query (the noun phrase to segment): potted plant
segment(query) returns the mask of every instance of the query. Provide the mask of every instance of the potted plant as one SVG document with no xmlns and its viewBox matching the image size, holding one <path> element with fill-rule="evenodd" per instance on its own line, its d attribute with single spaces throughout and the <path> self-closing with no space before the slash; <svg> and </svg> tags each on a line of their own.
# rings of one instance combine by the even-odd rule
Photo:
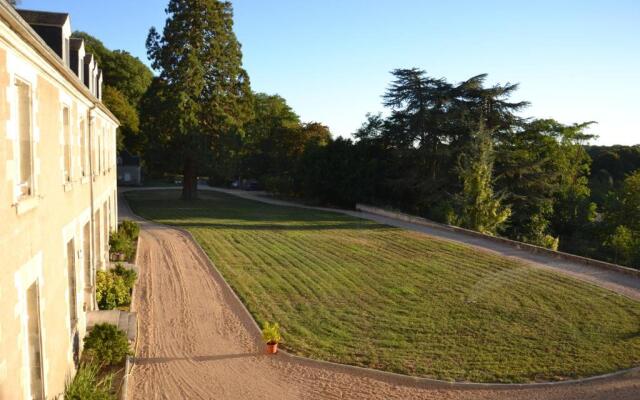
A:
<svg viewBox="0 0 640 400">
<path fill-rule="evenodd" d="M 281 341 L 280 328 L 278 323 L 269 324 L 271 323 L 266 322 L 263 327 L 262 332 L 263 338 L 267 345 L 267 354 L 276 354 L 278 350 L 278 343 Z"/>
</svg>

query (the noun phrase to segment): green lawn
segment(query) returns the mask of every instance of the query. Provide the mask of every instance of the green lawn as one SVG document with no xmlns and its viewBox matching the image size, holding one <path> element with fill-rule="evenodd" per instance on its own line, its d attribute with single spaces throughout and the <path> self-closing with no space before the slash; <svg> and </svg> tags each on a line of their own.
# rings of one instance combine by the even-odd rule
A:
<svg viewBox="0 0 640 400">
<path fill-rule="evenodd" d="M 558 274 L 550 273 L 466 247 L 415 233 L 337 214 L 266 205 L 221 194 L 201 193 L 202 199 L 192 203 L 178 201 L 179 191 L 127 192 L 133 211 L 147 218 L 189 229 L 260 324 L 266 320 L 279 322 L 283 326 L 284 347 L 291 352 L 313 358 L 407 374 L 448 380 L 486 382 L 523 382 L 567 379 L 595 375 L 640 365 L 640 303 Z"/>
</svg>

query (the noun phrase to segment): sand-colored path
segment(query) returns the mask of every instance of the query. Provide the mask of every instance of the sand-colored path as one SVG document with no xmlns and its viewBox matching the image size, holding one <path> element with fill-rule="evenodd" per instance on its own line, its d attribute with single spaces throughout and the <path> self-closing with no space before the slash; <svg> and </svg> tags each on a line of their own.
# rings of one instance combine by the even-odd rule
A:
<svg viewBox="0 0 640 400">
<path fill-rule="evenodd" d="M 187 234 L 175 229 L 143 221 L 139 259 L 140 276 L 135 295 L 135 305 L 139 320 L 138 347 L 128 393 L 130 399 L 385 399 L 614 399 L 626 400 L 639 399 L 640 377 L 632 374 L 608 380 L 571 385 L 552 386 L 533 389 L 465 389 L 442 387 L 438 388 L 389 378 L 374 378 L 338 367 L 316 365 L 281 356 L 265 356 L 246 319 L 247 315 L 237 301 L 229 296 L 226 284 L 210 266 L 206 257 Z M 122 198 L 119 205 L 121 216 L 132 217 Z"/>
</svg>

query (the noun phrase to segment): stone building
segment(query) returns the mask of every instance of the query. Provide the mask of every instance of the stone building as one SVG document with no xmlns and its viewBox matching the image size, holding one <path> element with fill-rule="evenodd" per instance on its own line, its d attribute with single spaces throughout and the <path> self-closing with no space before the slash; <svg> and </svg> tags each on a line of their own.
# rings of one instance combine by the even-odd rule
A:
<svg viewBox="0 0 640 400">
<path fill-rule="evenodd" d="M 117 120 L 101 102 L 102 74 L 92 55 L 86 54 L 83 41 L 71 38 L 70 20 L 68 14 L 16 10 L 5 1 L 0 0 L 0 400 L 57 398 L 63 391 L 66 380 L 74 376 L 86 329 L 86 314 L 95 308 L 95 271 L 108 265 L 108 233 L 117 227 L 116 147 Z"/>
</svg>

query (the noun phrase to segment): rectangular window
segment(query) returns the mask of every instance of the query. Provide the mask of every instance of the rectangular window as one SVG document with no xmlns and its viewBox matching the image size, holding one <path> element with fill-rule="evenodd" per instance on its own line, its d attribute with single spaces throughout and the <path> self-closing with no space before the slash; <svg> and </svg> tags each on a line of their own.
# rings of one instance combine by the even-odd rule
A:
<svg viewBox="0 0 640 400">
<path fill-rule="evenodd" d="M 100 215 L 99 210 L 95 212 L 94 219 L 94 262 L 95 262 L 94 266 L 97 267 L 99 266 L 101 258 L 100 257 L 101 252 L 100 239 L 101 235 L 100 234 L 101 229 L 100 228 Z"/>
<path fill-rule="evenodd" d="M 84 227 L 83 234 L 83 240 L 84 238 L 83 247 L 83 254 L 84 272 L 85 288 L 90 288 L 93 284 L 93 275 L 91 265 L 91 260 L 90 256 L 91 252 L 91 236 L 90 223 L 86 223 Z"/>
<path fill-rule="evenodd" d="M 65 182 L 71 182 L 72 179 L 71 170 L 72 157 L 71 153 L 72 145 L 72 139 L 70 121 L 70 112 L 69 108 L 65 106 L 63 109 L 63 137 L 64 143 L 64 174 Z"/>
<path fill-rule="evenodd" d="M 70 317 L 71 336 L 73 336 L 77 327 L 77 322 L 78 318 L 77 313 L 76 271 L 75 256 L 75 250 L 74 241 L 72 240 L 67 243 L 67 258 L 68 280 L 69 299 Z"/>
<path fill-rule="evenodd" d="M 94 175 L 100 175 L 100 171 L 102 163 L 102 157 L 99 156 L 102 154 L 102 142 L 100 136 L 100 135 L 96 129 L 96 150 L 95 159 L 96 163 L 92 166 L 95 171 Z"/>
<path fill-rule="evenodd" d="M 33 151 L 32 128 L 32 115 L 31 92 L 30 86 L 26 83 L 21 81 L 16 81 L 15 85 L 18 99 L 17 103 L 18 135 L 18 144 L 19 172 L 18 176 L 19 196 L 21 198 L 29 197 L 33 195 Z"/>
<path fill-rule="evenodd" d="M 103 175 L 106 171 L 107 159 L 106 155 L 107 153 L 107 142 L 108 144 L 107 138 L 107 134 L 106 129 L 103 128 L 102 141 L 103 141 L 102 152 L 103 150 L 102 159 L 103 159 L 102 166 L 102 171 Z"/>
<path fill-rule="evenodd" d="M 84 118 L 81 118 L 80 123 L 80 147 L 81 145 L 80 154 L 82 174 L 83 177 L 87 177 L 89 175 L 87 163 L 88 156 L 87 151 L 88 144 L 87 137 L 86 127 Z"/>
<path fill-rule="evenodd" d="M 103 207 L 104 221 L 104 237 L 105 249 L 105 253 L 108 257 L 109 246 L 108 244 L 109 242 L 109 216 L 107 208 L 107 203 L 105 203 Z"/>
<path fill-rule="evenodd" d="M 27 291 L 28 344 L 30 371 L 30 377 L 31 399 L 38 400 L 44 399 L 43 373 L 42 364 L 42 353 L 40 321 L 40 311 L 38 291 L 38 285 L 36 281 Z"/>
</svg>

